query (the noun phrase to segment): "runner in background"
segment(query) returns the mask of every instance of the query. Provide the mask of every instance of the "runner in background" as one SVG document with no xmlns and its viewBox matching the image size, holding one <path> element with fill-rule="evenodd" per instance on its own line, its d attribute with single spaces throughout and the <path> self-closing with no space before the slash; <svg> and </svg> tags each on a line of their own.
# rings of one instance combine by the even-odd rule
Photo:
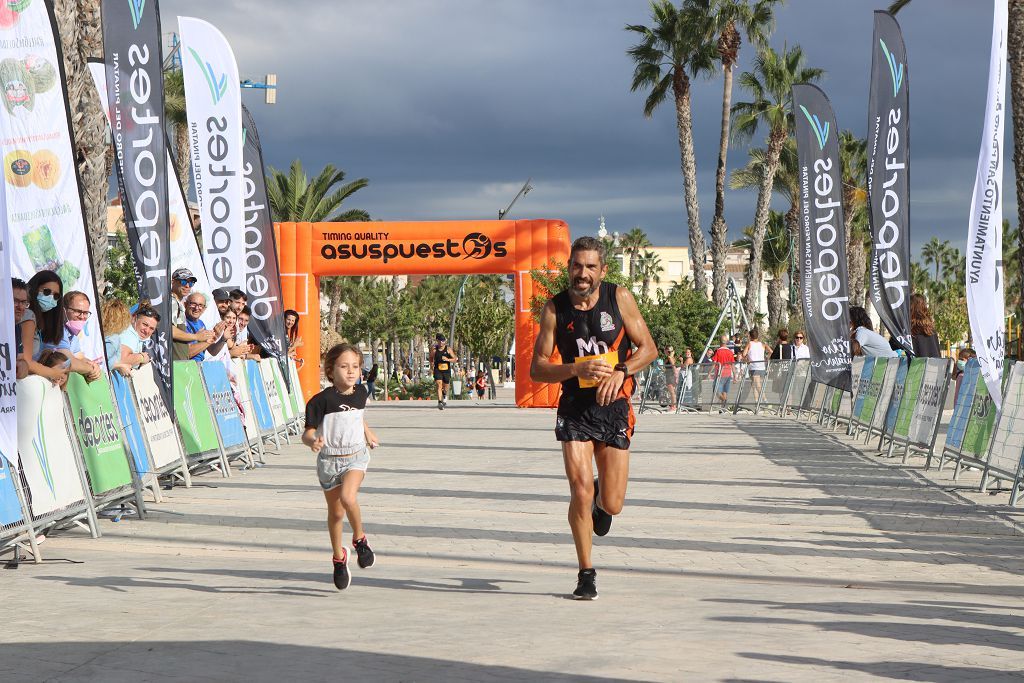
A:
<svg viewBox="0 0 1024 683">
<path fill-rule="evenodd" d="M 572 244 L 569 262 L 569 287 L 545 303 L 530 371 L 531 379 L 537 382 L 559 382 L 563 385 L 556 418 L 555 437 L 562 445 L 563 460 L 570 489 L 569 519 L 579 566 L 576 589 L 571 593 L 576 600 L 597 599 L 596 571 L 592 563 L 592 533 L 601 536 L 608 534 L 613 516 L 622 511 L 628 481 L 629 451 L 635 420 L 630 400 L 635 384 L 633 376 L 648 366 L 659 353 L 629 289 L 601 281 L 607 274 L 603 243 L 593 237 L 581 237 Z M 559 364 L 550 361 L 556 347 L 562 360 Z M 594 478 L 592 461 L 596 460 L 598 476 Z"/>
<path fill-rule="evenodd" d="M 447 344 L 445 336 L 439 332 L 435 337 L 436 343 L 432 352 L 432 358 L 433 376 L 436 383 L 439 410 L 443 410 L 446 405 L 448 388 L 452 380 L 452 363 L 457 362 L 457 357 Z"/>
</svg>

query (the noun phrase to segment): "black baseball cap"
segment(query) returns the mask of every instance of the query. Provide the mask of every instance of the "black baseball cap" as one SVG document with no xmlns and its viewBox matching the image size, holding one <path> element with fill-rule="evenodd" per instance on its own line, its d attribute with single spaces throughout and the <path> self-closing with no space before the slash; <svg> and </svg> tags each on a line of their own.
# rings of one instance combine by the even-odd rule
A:
<svg viewBox="0 0 1024 683">
<path fill-rule="evenodd" d="M 226 287 L 221 287 L 213 290 L 212 294 L 215 302 L 226 301 L 231 300 L 231 289 Z"/>
<path fill-rule="evenodd" d="M 445 335 L 441 333 L 437 333 L 435 336 L 435 340 L 438 341 L 445 341 L 446 339 Z"/>
</svg>

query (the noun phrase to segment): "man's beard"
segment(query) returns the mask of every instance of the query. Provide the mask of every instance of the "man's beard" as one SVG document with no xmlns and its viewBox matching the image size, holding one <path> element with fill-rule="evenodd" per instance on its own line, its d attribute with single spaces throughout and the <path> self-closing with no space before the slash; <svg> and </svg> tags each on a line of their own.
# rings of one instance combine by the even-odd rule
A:
<svg viewBox="0 0 1024 683">
<path fill-rule="evenodd" d="M 571 290 L 573 294 L 580 298 L 588 298 L 596 290 L 598 283 L 596 283 L 592 280 L 588 281 L 574 280 L 571 286 Z"/>
</svg>

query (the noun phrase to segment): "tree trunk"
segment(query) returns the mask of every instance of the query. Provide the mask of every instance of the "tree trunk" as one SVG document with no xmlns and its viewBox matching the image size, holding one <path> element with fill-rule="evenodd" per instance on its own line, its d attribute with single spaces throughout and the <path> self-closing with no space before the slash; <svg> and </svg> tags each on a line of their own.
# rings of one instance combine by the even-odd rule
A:
<svg viewBox="0 0 1024 683">
<path fill-rule="evenodd" d="M 727 167 L 727 158 L 731 119 L 730 115 L 734 68 L 735 64 L 731 60 L 723 58 L 723 96 L 720 141 L 716 179 L 715 213 L 711 226 L 711 254 L 713 266 L 713 300 L 716 306 L 724 307 L 727 297 L 727 272 L 726 265 L 728 249 L 727 226 L 724 218 L 725 190 Z M 738 49 L 739 35 L 731 24 L 722 34 L 719 43 L 721 51 L 728 49 L 734 43 Z"/>
<path fill-rule="evenodd" d="M 1024 0 L 1010 0 L 1008 14 L 1008 60 L 1011 83 L 1011 103 L 1013 122 L 1013 135 L 1015 182 L 1017 197 L 1024 197 Z M 1018 281 L 1024 287 L 1024 201 L 1017 199 L 1018 213 Z M 1024 298 L 1022 297 L 1017 320 L 1024 320 Z"/>
<path fill-rule="evenodd" d="M 782 296 L 782 290 L 784 283 L 784 275 L 780 273 L 774 275 L 768 283 L 767 290 L 768 322 L 769 332 L 777 330 L 784 323 L 785 304 L 785 300 Z"/>
<path fill-rule="evenodd" d="M 174 161 L 175 171 L 182 189 L 183 195 L 187 201 L 192 179 L 188 127 L 186 124 L 174 124 L 176 155 Z"/>
<path fill-rule="evenodd" d="M 695 156 L 693 140 L 690 82 L 683 70 L 677 70 L 674 75 L 673 86 L 676 108 L 682 171 L 684 183 L 685 206 L 687 212 L 690 256 L 694 279 L 694 287 L 702 296 L 707 297 L 707 280 L 704 270 L 704 265 L 706 254 L 706 245 L 699 218 Z"/>
<path fill-rule="evenodd" d="M 769 136 L 762 179 L 759 190 L 756 208 L 753 234 L 751 240 L 751 256 L 749 266 L 746 270 L 744 300 L 744 311 L 749 322 L 754 325 L 754 315 L 759 305 L 759 287 L 762 277 L 762 267 L 763 248 L 770 212 L 770 205 L 775 175 L 779 164 L 780 154 L 788 134 L 787 129 L 772 130 Z"/>
<path fill-rule="evenodd" d="M 100 19 L 100 0 L 55 0 L 54 9 L 58 31 L 63 53 L 73 134 L 85 213 L 84 219 L 91 250 L 92 264 L 97 292 L 102 294 L 106 284 L 105 275 L 108 259 L 106 211 L 108 183 L 113 157 L 107 154 L 106 134 L 107 126 L 97 91 L 86 61 L 90 57 L 103 58 L 102 29 Z M 74 283 L 65 283 L 65 289 L 74 289 Z"/>
<path fill-rule="evenodd" d="M 850 246 L 850 250 L 848 255 L 849 265 L 850 301 L 853 306 L 865 306 L 865 290 L 867 262 L 867 252 L 863 242 L 859 240 L 853 240 Z"/>
</svg>

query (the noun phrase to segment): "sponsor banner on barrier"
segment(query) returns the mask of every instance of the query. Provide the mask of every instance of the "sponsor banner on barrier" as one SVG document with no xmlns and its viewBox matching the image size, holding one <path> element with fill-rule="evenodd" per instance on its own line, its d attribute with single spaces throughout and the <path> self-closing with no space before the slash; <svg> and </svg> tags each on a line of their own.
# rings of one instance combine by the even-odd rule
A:
<svg viewBox="0 0 1024 683">
<path fill-rule="evenodd" d="M 874 409 L 870 419 L 870 427 L 881 430 L 884 426 L 885 420 L 887 417 L 887 409 L 891 403 L 895 388 L 897 374 L 901 365 L 901 358 L 891 358 L 886 361 L 877 405 Z"/>
<path fill-rule="evenodd" d="M 948 361 L 944 359 L 918 358 L 911 362 L 925 366 L 909 426 L 908 438 L 911 443 L 930 445 L 943 408 L 944 391 L 948 381 L 947 373 Z"/>
<path fill-rule="evenodd" d="M 243 132 L 243 170 L 244 174 L 243 193 L 245 204 L 245 234 L 246 268 L 245 290 L 248 296 L 248 304 L 252 312 L 249 329 L 252 340 L 278 362 L 280 372 L 286 369 L 285 332 L 280 278 L 274 228 L 267 191 L 262 151 L 257 128 L 249 110 L 242 104 Z"/>
<path fill-rule="evenodd" d="M 198 280 L 191 291 L 202 293 L 211 299 L 212 292 L 207 275 L 182 189 L 175 173 L 170 170 L 175 168 L 170 145 L 165 139 L 167 173 L 165 173 L 167 183 L 169 248 L 170 268 L 171 272 L 180 268 L 188 268 Z M 109 125 L 110 120 L 104 62 L 96 60 L 90 60 L 88 65 Z M 200 317 L 210 329 L 220 321 L 219 313 L 213 305 L 208 305 Z"/>
<path fill-rule="evenodd" d="M 857 400 L 861 400 L 861 409 L 856 418 L 863 424 L 869 424 L 874 416 L 878 402 L 882 394 L 882 390 L 888 365 L 887 359 L 878 358 L 872 366 L 869 381 L 865 389 L 865 394 L 862 400 L 859 395 Z M 864 374 L 868 374 L 866 364 Z"/>
<path fill-rule="evenodd" d="M 286 421 L 291 421 L 296 416 L 294 403 L 292 401 L 279 366 L 276 362 L 267 362 L 267 359 L 260 362 L 265 363 L 264 367 L 272 370 L 276 389 L 282 404 L 282 413 Z"/>
<path fill-rule="evenodd" d="M 968 360 L 959 379 L 959 389 L 955 401 L 953 413 L 947 430 L 944 447 L 950 449 L 959 450 L 963 444 L 968 422 L 970 418 L 975 397 L 978 390 L 978 380 L 980 376 L 980 365 L 975 358 Z"/>
<path fill-rule="evenodd" d="M 18 382 L 17 408 L 18 430 L 18 447 L 21 454 L 22 473 L 27 482 L 32 514 L 37 517 L 84 500 L 85 496 L 65 418 L 64 394 L 48 380 L 32 375 Z"/>
<path fill-rule="evenodd" d="M 1005 105 L 1008 3 L 1004 0 L 995 0 L 986 111 L 969 218 L 969 231 L 966 248 L 966 294 L 971 336 L 990 394 L 998 407 L 1001 402 L 1000 388 L 1005 350 L 1005 336 L 1002 239 L 1003 147 L 1004 127 L 1009 118 Z"/>
<path fill-rule="evenodd" d="M 230 46 L 221 32 L 208 22 L 189 17 L 179 17 L 180 50 L 187 111 L 195 193 L 199 202 L 204 259 L 212 287 L 244 288 L 246 275 L 244 236 L 242 156 L 243 141 L 239 79 L 235 58 Z"/>
<path fill-rule="evenodd" d="M 11 463 L 5 458 L 0 457 L 0 527 L 17 523 L 23 520 L 24 516 L 21 508 L 21 504 L 14 486 L 14 476 L 19 476 L 12 469 Z"/>
<path fill-rule="evenodd" d="M 41 270 L 55 271 L 60 278 L 65 292 L 78 290 L 87 294 L 95 307 L 97 303 L 78 177 L 61 54 L 50 2 L 36 0 L 3 4 L 0 25 L 0 80 L 2 84 L 2 105 L 0 109 L 0 137 L 2 144 L 5 204 L 13 274 L 26 280 Z M 104 344 L 99 328 L 99 315 L 91 315 L 79 337 L 84 355 L 91 359 L 104 359 Z"/>
<path fill-rule="evenodd" d="M 245 370 L 257 423 L 261 431 L 273 431 L 275 427 L 275 422 L 267 392 L 267 387 L 262 378 L 259 363 L 254 360 L 245 360 Z"/>
<path fill-rule="evenodd" d="M 181 430 L 183 445 L 187 455 L 196 455 L 218 450 L 219 446 L 214 418 L 211 413 L 197 361 L 176 361 L 174 373 L 175 383 L 174 388 L 175 418 Z"/>
<path fill-rule="evenodd" d="M 143 474 L 152 471 L 139 417 L 132 394 L 129 380 L 116 371 L 110 374 L 111 385 L 124 428 L 124 438 L 134 463 L 136 472 Z M 140 374 L 151 374 L 142 371 Z"/>
<path fill-rule="evenodd" d="M 138 409 L 138 413 L 154 468 L 159 471 L 170 465 L 181 461 L 181 447 L 175 432 L 174 423 L 160 391 L 153 378 L 151 373 L 138 373 L 131 378 Z"/>
<path fill-rule="evenodd" d="M 298 370 L 294 359 L 288 358 L 288 369 L 291 378 L 290 382 L 291 396 L 295 409 L 296 416 L 304 417 L 304 404 L 301 398 L 301 386 L 299 383 Z"/>
<path fill-rule="evenodd" d="M 905 380 L 903 398 L 900 405 L 893 432 L 894 435 L 903 438 L 909 438 L 911 422 L 917 401 L 920 393 L 925 371 L 925 359 L 915 359 L 910 362 Z"/>
<path fill-rule="evenodd" d="M 791 375 L 795 360 L 769 360 L 760 401 L 761 406 L 770 406 L 781 405 L 783 400 L 787 382 Z"/>
<path fill-rule="evenodd" d="M 894 379 L 892 394 L 885 417 L 884 430 L 887 434 L 892 434 L 895 428 L 897 418 L 903 399 L 909 365 L 909 359 L 905 356 L 900 356 Z"/>
<path fill-rule="evenodd" d="M 852 411 L 855 418 L 860 420 L 862 415 L 864 402 L 870 391 L 876 359 L 875 357 L 866 357 L 858 373 L 855 364 L 852 375 L 854 383 L 853 406 Z"/>
<path fill-rule="evenodd" d="M 265 392 L 273 418 L 276 427 L 283 426 L 287 421 L 281 396 L 277 388 L 276 377 L 273 372 L 273 363 L 268 359 L 263 359 L 259 361 L 261 378 L 264 384 Z"/>
<path fill-rule="evenodd" d="M 987 384 L 983 375 L 980 374 L 980 366 L 975 385 L 976 387 L 971 405 L 963 440 L 960 446 L 960 453 L 981 457 L 987 450 L 994 428 L 998 409 L 988 392 Z"/>
<path fill-rule="evenodd" d="M 987 463 L 989 467 L 1003 473 L 1007 473 L 1012 476 L 1017 473 L 1024 455 L 1024 364 L 1016 363 L 1010 370 L 1004 391 L 1003 399 L 991 438 L 990 454 Z"/>
<path fill-rule="evenodd" d="M 118 415 L 111 398 L 109 381 L 105 375 L 90 383 L 77 373 L 70 373 L 66 387 L 73 425 L 84 459 L 93 493 L 98 495 L 133 483 L 127 457 L 122 444 Z"/>
<path fill-rule="evenodd" d="M 851 392 L 851 371 L 848 281 L 842 202 L 843 187 L 838 144 L 838 130 L 832 108 L 825 94 L 815 86 L 801 83 L 792 89 L 800 184 L 800 209 L 802 280 L 801 296 L 814 380 Z"/>
<path fill-rule="evenodd" d="M 160 316 L 156 329 L 144 345 L 152 360 L 145 371 L 153 373 L 168 405 L 172 402 L 171 309 L 167 178 L 163 68 L 158 0 L 143 1 L 101 0 L 108 116 L 127 241 L 131 252 L 140 300 L 147 300 Z"/>
<path fill-rule="evenodd" d="M 868 159 L 867 178 L 868 210 L 873 246 L 870 267 L 870 293 L 872 305 L 882 322 L 896 340 L 909 352 L 913 352 L 909 310 L 910 282 L 909 125 L 909 77 L 904 43 L 899 25 L 892 15 L 883 11 L 875 11 L 874 18 L 867 146 Z"/>
<path fill-rule="evenodd" d="M 219 429 L 223 446 L 229 448 L 246 443 L 246 439 L 240 413 L 236 405 L 232 389 L 225 365 L 219 361 L 199 363 L 204 377 L 211 404 Z"/>
<path fill-rule="evenodd" d="M 243 423 L 247 436 L 250 440 L 260 433 L 260 429 L 256 419 L 254 406 L 248 378 L 245 369 L 244 361 L 240 359 L 233 359 L 232 364 L 243 406 Z"/>
</svg>

